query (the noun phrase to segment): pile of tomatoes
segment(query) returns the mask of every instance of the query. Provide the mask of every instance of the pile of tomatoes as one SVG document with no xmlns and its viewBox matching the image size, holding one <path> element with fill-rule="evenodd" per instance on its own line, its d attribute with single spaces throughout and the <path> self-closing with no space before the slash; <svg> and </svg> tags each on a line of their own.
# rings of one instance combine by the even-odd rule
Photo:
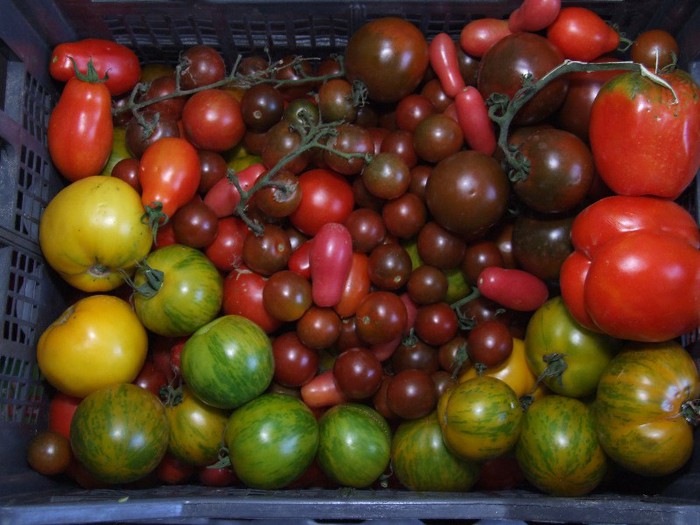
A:
<svg viewBox="0 0 700 525">
<path fill-rule="evenodd" d="M 691 454 L 700 382 L 694 361 L 677 339 L 700 325 L 700 235 L 695 218 L 675 201 L 692 182 L 700 164 L 700 87 L 674 64 L 679 46 L 668 32 L 651 30 L 636 37 L 625 64 L 614 58 L 621 36 L 591 10 L 550 0 L 527 0 L 506 19 L 481 19 L 466 23 L 458 41 L 442 33 L 429 41 L 410 21 L 389 17 L 366 22 L 350 39 L 342 57 L 242 57 L 229 67 L 215 49 L 201 44 L 184 50 L 179 65 L 141 65 L 133 52 L 115 43 L 92 39 L 58 45 L 51 60 L 51 76 L 66 83 L 49 121 L 48 142 L 52 160 L 68 184 L 49 202 L 41 219 L 40 244 L 48 263 L 77 293 L 67 311 L 41 334 L 36 354 L 42 373 L 54 390 L 48 425 L 29 445 L 29 464 L 46 475 L 67 474 L 83 486 L 147 486 L 193 482 L 270 489 L 290 487 L 401 487 L 414 490 L 460 491 L 530 486 L 550 494 L 579 496 L 595 490 L 618 469 L 652 477 L 680 470 Z M 562 66 L 577 68 L 541 82 Z"/>
</svg>

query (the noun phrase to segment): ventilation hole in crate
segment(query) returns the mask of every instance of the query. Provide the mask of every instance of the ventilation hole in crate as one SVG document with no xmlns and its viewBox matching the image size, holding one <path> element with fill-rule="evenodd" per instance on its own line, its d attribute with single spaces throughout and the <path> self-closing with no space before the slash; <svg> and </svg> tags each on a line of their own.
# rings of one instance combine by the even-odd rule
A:
<svg viewBox="0 0 700 525">
<path fill-rule="evenodd" d="M 20 162 L 17 177 L 15 231 L 29 237 L 34 240 L 38 239 L 39 221 L 43 209 L 50 199 L 50 192 L 49 181 L 51 174 L 51 164 L 41 156 L 23 144 L 20 150 Z"/>
<path fill-rule="evenodd" d="M 42 412 L 46 392 L 38 366 L 35 362 L 7 356 L 0 356 L 0 421 L 20 423 L 31 425 L 36 425 Z"/>
<path fill-rule="evenodd" d="M 32 348 L 35 344 L 36 327 L 39 321 L 39 300 L 41 289 L 40 266 L 33 257 L 13 250 L 10 260 L 10 266 L 8 280 L 7 296 L 5 306 L 3 326 L 3 334 L 4 340 Z"/>
<path fill-rule="evenodd" d="M 48 120 L 52 109 L 56 102 L 53 95 L 33 77 L 26 72 L 24 79 L 24 95 L 22 111 L 22 127 L 41 143 L 46 146 L 47 142 L 46 131 L 48 127 Z"/>
</svg>

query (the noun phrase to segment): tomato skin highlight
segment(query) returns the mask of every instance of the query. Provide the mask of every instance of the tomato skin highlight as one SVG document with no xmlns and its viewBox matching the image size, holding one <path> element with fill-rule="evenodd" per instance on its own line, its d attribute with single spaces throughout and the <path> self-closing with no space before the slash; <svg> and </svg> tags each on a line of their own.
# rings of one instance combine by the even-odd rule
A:
<svg viewBox="0 0 700 525">
<path fill-rule="evenodd" d="M 461 75 L 458 62 L 456 46 L 451 37 L 446 33 L 440 33 L 433 38 L 429 46 L 429 52 L 430 64 L 437 75 L 439 79 L 444 92 L 448 97 L 453 98 L 465 87 L 465 83 Z"/>
<path fill-rule="evenodd" d="M 49 72 L 52 78 L 62 82 L 66 82 L 75 77 L 75 67 L 83 74 L 87 72 L 87 63 L 91 61 L 100 78 L 105 78 L 104 83 L 111 95 L 115 96 L 123 94 L 131 90 L 138 82 L 141 72 L 140 62 L 136 54 L 129 48 L 111 40 L 90 38 L 69 42 L 61 43 L 54 48 L 49 64 Z"/>
<path fill-rule="evenodd" d="M 352 266 L 352 236 L 346 227 L 338 223 L 328 223 L 323 225 L 314 238 L 310 253 L 310 264 L 313 300 L 316 305 L 322 307 L 333 307 L 341 300 L 346 281 Z"/>
<path fill-rule="evenodd" d="M 545 283 L 534 275 L 519 269 L 513 269 L 490 266 L 481 271 L 478 278 L 477 286 L 481 294 L 507 308 L 519 311 L 533 311 L 540 307 L 549 298 L 549 292 Z"/>
<path fill-rule="evenodd" d="M 54 165 L 67 180 L 74 181 L 91 176 L 99 175 L 106 164 L 112 151 L 114 130 L 111 112 L 111 96 L 106 86 L 98 82 L 93 83 L 75 78 L 70 78 L 49 118 L 47 135 L 49 152 Z"/>
</svg>

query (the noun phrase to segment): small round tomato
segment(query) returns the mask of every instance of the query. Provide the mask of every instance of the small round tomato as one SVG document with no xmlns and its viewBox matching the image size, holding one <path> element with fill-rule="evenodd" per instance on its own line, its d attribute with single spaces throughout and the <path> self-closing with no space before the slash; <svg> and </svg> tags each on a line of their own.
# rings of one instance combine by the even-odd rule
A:
<svg viewBox="0 0 700 525">
<path fill-rule="evenodd" d="M 30 440 L 27 450 L 27 460 L 31 468 L 44 475 L 51 476 L 65 472 L 68 468 L 72 459 L 72 455 L 69 439 L 60 433 L 51 431 L 41 431 Z"/>
<path fill-rule="evenodd" d="M 118 297 L 105 295 L 92 295 L 80 300 L 71 306 L 42 333 L 37 344 L 37 362 L 42 373 L 49 383 L 65 394 L 81 398 L 98 389 L 114 383 L 128 383 L 134 380 L 144 364 L 148 348 L 147 332 L 128 303 Z"/>
<path fill-rule="evenodd" d="M 300 174 L 298 181 L 301 191 L 301 200 L 297 208 L 289 217 L 292 224 L 303 233 L 314 236 L 324 224 L 332 222 L 343 223 L 354 209 L 354 198 L 351 186 L 347 180 L 338 174 L 326 169 L 313 169 Z"/>
<path fill-rule="evenodd" d="M 242 139 L 246 129 L 240 107 L 239 101 L 224 90 L 207 89 L 198 92 L 189 97 L 183 109 L 182 116 L 183 127 L 189 140 L 198 148 L 213 151 L 226 151 L 237 145 Z"/>
</svg>

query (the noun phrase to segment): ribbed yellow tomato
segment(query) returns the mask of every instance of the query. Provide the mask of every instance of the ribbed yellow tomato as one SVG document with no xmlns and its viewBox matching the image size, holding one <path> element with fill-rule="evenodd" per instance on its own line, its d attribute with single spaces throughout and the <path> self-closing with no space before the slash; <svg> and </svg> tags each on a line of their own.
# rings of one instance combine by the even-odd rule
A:
<svg viewBox="0 0 700 525">
<path fill-rule="evenodd" d="M 79 180 L 62 189 L 48 204 L 41 218 L 39 240 L 42 251 L 49 265 L 55 270 L 71 285 L 83 291 L 96 292 L 113 290 L 123 283 L 122 272 L 132 273 L 135 265 L 149 253 L 152 243 L 152 234 L 149 226 L 142 221 L 144 209 L 137 191 L 123 181 L 114 177 L 94 176 Z"/>
<path fill-rule="evenodd" d="M 48 382 L 63 393 L 81 398 L 98 389 L 116 383 L 128 383 L 134 380 L 144 363 L 148 348 L 147 332 L 128 303 L 118 297 L 106 295 L 92 295 L 80 300 L 70 307 L 41 334 L 37 347 L 37 359 L 40 370 Z"/>
</svg>

